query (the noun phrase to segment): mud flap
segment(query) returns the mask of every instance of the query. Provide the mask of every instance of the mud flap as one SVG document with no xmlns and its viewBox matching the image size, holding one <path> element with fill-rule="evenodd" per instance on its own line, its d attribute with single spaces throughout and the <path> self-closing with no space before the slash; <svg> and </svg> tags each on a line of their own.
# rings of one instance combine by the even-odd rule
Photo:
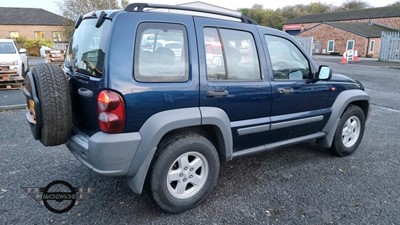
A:
<svg viewBox="0 0 400 225">
<path fill-rule="evenodd" d="M 28 72 L 25 79 L 26 83 L 24 88 L 23 91 L 27 101 L 27 107 L 28 111 L 26 114 L 26 118 L 30 126 L 31 131 L 33 136 L 35 140 L 39 140 L 40 138 L 42 125 L 42 121 L 40 103 L 37 93 L 36 84 L 32 73 Z"/>
</svg>

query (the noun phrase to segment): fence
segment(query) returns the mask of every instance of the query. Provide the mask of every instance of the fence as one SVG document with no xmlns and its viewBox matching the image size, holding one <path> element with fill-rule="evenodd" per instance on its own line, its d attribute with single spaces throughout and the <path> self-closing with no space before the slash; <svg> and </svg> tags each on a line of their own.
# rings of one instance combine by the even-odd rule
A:
<svg viewBox="0 0 400 225">
<path fill-rule="evenodd" d="M 385 61 L 400 61 L 400 32 L 382 32 L 381 40 L 380 55 L 380 60 Z"/>
<path fill-rule="evenodd" d="M 313 53 L 313 41 L 314 41 L 313 37 L 295 37 L 295 38 L 298 42 L 306 51 L 309 55 L 312 55 Z"/>
</svg>

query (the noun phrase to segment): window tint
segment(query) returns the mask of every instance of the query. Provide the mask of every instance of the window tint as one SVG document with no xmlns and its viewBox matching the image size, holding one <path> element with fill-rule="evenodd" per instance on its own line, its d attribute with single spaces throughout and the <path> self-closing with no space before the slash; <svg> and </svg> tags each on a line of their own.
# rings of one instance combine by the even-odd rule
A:
<svg viewBox="0 0 400 225">
<path fill-rule="evenodd" d="M 291 42 L 283 38 L 277 37 L 275 36 L 265 35 L 265 40 L 267 44 L 268 49 L 271 60 L 274 79 L 287 80 L 299 80 L 306 79 L 310 78 L 310 68 L 309 63 L 307 59 L 297 47 Z"/>
<path fill-rule="evenodd" d="M 204 28 L 204 35 L 207 69 L 207 80 L 231 80 L 252 81 L 261 79 L 258 57 L 253 36 L 248 32 L 226 29 L 208 28 Z"/>
<path fill-rule="evenodd" d="M 184 82 L 188 80 L 188 46 L 185 26 L 175 24 L 155 23 L 142 23 L 138 28 L 135 51 L 135 79 L 140 82 Z"/>
<path fill-rule="evenodd" d="M 96 19 L 84 19 L 79 27 L 75 31 L 71 40 L 67 54 L 65 62 L 66 66 L 71 68 L 75 71 L 81 73 L 92 76 L 101 77 L 103 73 L 105 54 L 106 43 L 111 24 L 110 20 L 106 20 L 103 25 L 98 28 L 94 27 L 97 21 Z"/>
</svg>

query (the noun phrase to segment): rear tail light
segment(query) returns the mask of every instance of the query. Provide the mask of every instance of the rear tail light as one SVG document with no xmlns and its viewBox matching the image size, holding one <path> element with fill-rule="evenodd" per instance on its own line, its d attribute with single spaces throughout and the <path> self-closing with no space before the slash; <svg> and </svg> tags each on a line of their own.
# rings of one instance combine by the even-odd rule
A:
<svg viewBox="0 0 400 225">
<path fill-rule="evenodd" d="M 124 102 L 120 94 L 109 90 L 104 90 L 99 93 L 98 98 L 98 112 L 99 114 L 98 119 L 100 130 L 107 133 L 118 133 L 123 131 L 125 123 L 125 109 Z"/>
</svg>

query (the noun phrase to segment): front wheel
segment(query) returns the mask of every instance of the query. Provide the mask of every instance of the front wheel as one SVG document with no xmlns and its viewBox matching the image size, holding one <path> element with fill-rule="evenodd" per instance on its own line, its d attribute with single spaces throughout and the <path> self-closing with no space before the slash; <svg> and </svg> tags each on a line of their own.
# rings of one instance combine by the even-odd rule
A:
<svg viewBox="0 0 400 225">
<path fill-rule="evenodd" d="M 350 105 L 340 119 L 334 138 L 332 146 L 330 149 L 331 153 L 338 156 L 347 156 L 353 153 L 358 147 L 363 137 L 364 132 L 365 128 L 365 115 L 362 109 L 355 105 Z"/>
<path fill-rule="evenodd" d="M 204 200 L 211 191 L 217 182 L 219 167 L 219 158 L 216 150 L 213 144 L 206 138 L 197 134 L 182 134 L 170 138 L 160 145 L 161 151 L 154 163 L 151 174 L 151 189 L 153 197 L 157 204 L 163 209 L 168 212 L 175 213 L 181 212 L 197 206 Z"/>
</svg>

